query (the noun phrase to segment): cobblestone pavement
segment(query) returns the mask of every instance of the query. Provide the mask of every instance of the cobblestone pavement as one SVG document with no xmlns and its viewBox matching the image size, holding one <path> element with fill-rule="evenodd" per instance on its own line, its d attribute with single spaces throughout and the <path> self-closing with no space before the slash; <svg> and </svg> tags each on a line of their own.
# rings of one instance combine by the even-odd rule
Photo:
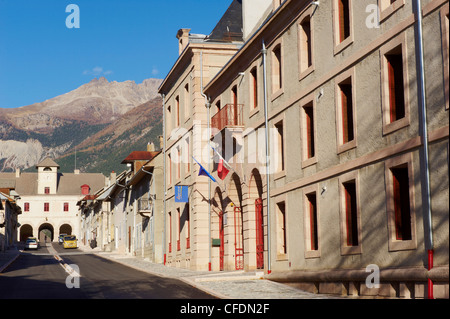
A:
<svg viewBox="0 0 450 319">
<path fill-rule="evenodd" d="M 141 258 L 89 249 L 85 247 L 79 248 L 86 253 L 94 253 L 100 256 L 152 274 L 170 278 L 175 278 L 183 281 L 195 287 L 203 290 L 221 299 L 340 299 L 343 297 L 310 293 L 282 284 L 263 279 L 262 280 L 263 272 L 246 272 L 242 271 L 224 272 L 216 273 L 218 272 L 192 271 L 192 270 L 169 267 L 162 264 L 156 264 Z M 21 250 L 15 249 L 0 253 L 0 273 L 19 256 Z"/>
</svg>

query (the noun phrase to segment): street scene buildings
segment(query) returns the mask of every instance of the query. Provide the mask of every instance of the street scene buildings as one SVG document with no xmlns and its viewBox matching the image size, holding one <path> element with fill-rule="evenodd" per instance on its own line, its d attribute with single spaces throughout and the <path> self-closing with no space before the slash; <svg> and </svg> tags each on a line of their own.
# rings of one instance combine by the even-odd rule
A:
<svg viewBox="0 0 450 319">
<path fill-rule="evenodd" d="M 180 55 L 158 89 L 163 101 L 164 126 L 159 146 L 149 144 L 146 151 L 136 150 L 123 160 L 125 171 L 105 177 L 101 174 L 58 174 L 58 163 L 48 158 L 36 166 L 38 173 L 0 173 L 0 242 L 5 247 L 33 235 L 52 241 L 61 233 L 75 234 L 81 244 L 105 251 L 115 251 L 172 267 L 204 271 L 263 271 L 267 279 L 290 284 L 309 292 L 353 296 L 417 298 L 449 298 L 449 271 L 449 91 L 449 3 L 442 0 L 413 1 L 397 0 L 376 2 L 347 0 L 318 1 L 288 0 L 234 0 L 209 35 L 192 34 L 187 26 L 182 26 L 176 35 Z M 366 287 L 365 281 L 370 270 L 380 271 L 381 281 L 375 289 Z"/>
</svg>

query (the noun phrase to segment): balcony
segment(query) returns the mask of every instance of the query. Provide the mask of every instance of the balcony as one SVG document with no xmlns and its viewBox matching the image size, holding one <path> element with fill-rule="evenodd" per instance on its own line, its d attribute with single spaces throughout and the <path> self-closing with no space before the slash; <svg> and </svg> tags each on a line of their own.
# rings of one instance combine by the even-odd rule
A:
<svg viewBox="0 0 450 319">
<path fill-rule="evenodd" d="M 227 104 L 217 113 L 212 117 L 211 122 L 211 127 L 221 131 L 226 128 L 240 127 L 244 126 L 243 115 L 243 104 Z"/>
<path fill-rule="evenodd" d="M 149 217 L 152 215 L 153 209 L 153 200 L 151 199 L 138 199 L 138 213 L 144 217 Z"/>
</svg>

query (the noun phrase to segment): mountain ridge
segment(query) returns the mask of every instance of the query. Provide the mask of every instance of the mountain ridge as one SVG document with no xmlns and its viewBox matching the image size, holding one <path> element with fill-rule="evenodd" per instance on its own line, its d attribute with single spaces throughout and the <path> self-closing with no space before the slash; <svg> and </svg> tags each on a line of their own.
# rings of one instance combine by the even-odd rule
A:
<svg viewBox="0 0 450 319">
<path fill-rule="evenodd" d="M 93 79 L 89 82 L 71 91 L 45 101 L 14 109 L 0 109 L 0 171 L 7 171 L 32 167 L 40 160 L 47 156 L 57 159 L 65 156 L 76 148 L 84 151 L 85 140 L 90 140 L 90 145 L 102 144 L 92 136 L 107 128 L 115 132 L 122 126 L 122 133 L 131 132 L 136 128 L 132 126 L 123 126 L 121 120 L 124 115 L 124 121 L 129 117 L 133 110 L 141 106 L 138 110 L 142 118 L 147 119 L 151 125 L 158 126 L 162 116 L 162 111 L 157 109 L 161 102 L 157 90 L 162 80 L 158 79 L 147 79 L 139 84 L 129 80 L 124 82 L 108 81 L 105 77 Z M 142 126 L 137 115 L 132 123 L 136 126 Z M 102 151 L 102 145 L 96 145 L 91 152 Z M 86 163 L 91 170 L 102 169 Z M 155 133 L 145 138 L 157 140 Z M 149 126 L 147 132 L 152 131 L 153 127 Z M 105 136 L 100 133 L 99 138 Z"/>
</svg>

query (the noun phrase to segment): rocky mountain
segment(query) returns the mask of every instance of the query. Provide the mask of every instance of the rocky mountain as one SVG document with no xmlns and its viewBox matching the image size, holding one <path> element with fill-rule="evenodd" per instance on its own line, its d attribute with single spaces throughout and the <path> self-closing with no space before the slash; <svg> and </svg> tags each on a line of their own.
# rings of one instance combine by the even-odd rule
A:
<svg viewBox="0 0 450 319">
<path fill-rule="evenodd" d="M 46 156 L 50 156 L 55 159 L 62 157 L 61 161 L 66 161 L 76 148 L 78 154 L 84 154 L 85 163 L 77 168 L 85 171 L 103 169 L 95 165 L 101 162 L 98 156 L 106 156 L 102 152 L 103 146 L 115 147 L 121 143 L 121 138 L 129 142 L 122 142 L 128 146 L 133 147 L 133 142 L 137 142 L 141 139 L 153 138 L 152 142 L 157 142 L 157 136 L 163 131 L 155 132 L 162 119 L 161 103 L 157 93 L 161 79 L 146 79 L 140 85 L 132 81 L 118 82 L 114 81 L 108 82 L 104 77 L 92 81 L 72 91 L 40 103 L 13 109 L 0 109 L 0 171 L 11 171 L 17 168 L 26 169 L 33 166 Z M 74 164 L 66 166 L 68 171 L 73 171 Z M 143 119 L 147 120 L 146 124 L 140 123 Z M 134 137 L 130 144 L 130 136 Z M 150 141 L 146 140 L 143 147 Z M 96 156 L 97 150 L 100 155 Z"/>
</svg>

